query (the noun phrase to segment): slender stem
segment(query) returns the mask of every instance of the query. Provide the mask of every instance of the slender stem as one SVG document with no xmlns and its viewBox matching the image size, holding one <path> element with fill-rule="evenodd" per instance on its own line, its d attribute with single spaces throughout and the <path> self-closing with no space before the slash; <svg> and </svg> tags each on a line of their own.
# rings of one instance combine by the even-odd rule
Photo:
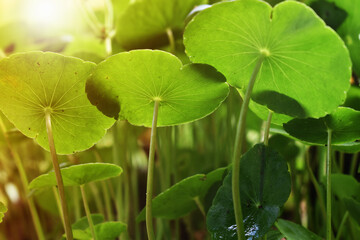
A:
<svg viewBox="0 0 360 240">
<path fill-rule="evenodd" d="M 240 175 L 240 158 L 242 153 L 242 149 L 245 133 L 246 117 L 249 103 L 252 90 L 254 86 L 256 79 L 258 73 L 262 65 L 265 56 L 261 55 L 258 60 L 255 67 L 249 82 L 244 99 L 242 105 L 238 122 L 235 141 L 234 148 L 234 152 L 232 160 L 233 164 L 232 177 L 232 189 L 233 201 L 237 230 L 238 240 L 245 240 L 245 235 L 243 223 L 243 219 L 241 206 L 240 191 L 239 179 Z"/>
<path fill-rule="evenodd" d="M 92 220 L 90 211 L 84 188 L 84 185 L 80 185 L 80 188 L 82 196 L 85 211 L 88 221 L 89 225 L 92 235 L 93 239 L 95 240 L 97 239 L 96 236 L 94 225 Z"/>
<path fill-rule="evenodd" d="M 326 210 L 324 201 L 323 196 L 320 191 L 319 183 L 318 182 L 311 168 L 310 163 L 309 149 L 305 150 L 305 156 L 307 171 L 308 169 L 310 179 L 313 184 L 319 201 L 320 207 L 324 219 L 326 222 Z"/>
<path fill-rule="evenodd" d="M 344 226 L 348 218 L 349 214 L 349 213 L 350 212 L 346 211 L 341 221 L 339 228 L 337 232 L 336 239 L 334 240 L 340 240 L 341 234 Z"/>
<path fill-rule="evenodd" d="M 327 218 L 326 227 L 327 225 L 327 240 L 331 240 L 332 235 L 331 220 L 331 215 L 332 211 L 331 207 L 331 138 L 332 132 L 329 128 L 328 133 L 327 146 L 326 165 L 326 176 L 327 185 L 326 198 Z"/>
<path fill-rule="evenodd" d="M 52 187 L 53 192 L 57 207 L 59 216 L 60 216 L 61 221 L 64 228 L 65 228 L 64 218 L 63 217 L 61 203 L 60 199 L 59 194 L 56 187 L 54 187 L 56 186 Z"/>
<path fill-rule="evenodd" d="M 152 125 L 151 134 L 150 147 L 148 165 L 147 185 L 146 204 L 146 224 L 148 239 L 150 240 L 154 240 L 155 236 L 153 228 L 152 215 L 152 204 L 153 186 L 153 182 L 154 162 L 155 150 L 156 140 L 156 136 L 157 122 L 159 105 L 159 101 L 154 101 L 154 108 Z"/>
<path fill-rule="evenodd" d="M 170 52 L 173 54 L 175 54 L 175 41 L 172 29 L 171 28 L 167 28 L 166 31 L 168 37 L 170 48 Z"/>
<path fill-rule="evenodd" d="M 357 160 L 359 153 L 358 151 L 357 153 L 353 154 L 351 162 L 350 175 L 350 176 L 354 176 L 356 171 Z"/>
<path fill-rule="evenodd" d="M 29 194 L 28 185 L 28 180 L 26 172 L 19 155 L 12 145 L 9 139 L 5 125 L 3 122 L 2 118 L 0 116 L 0 127 L 3 134 L 9 150 L 14 160 L 19 173 L 25 195 L 27 196 Z M 34 203 L 33 198 L 26 198 L 28 203 L 31 215 L 37 235 L 39 240 L 45 240 L 45 238 L 44 234 L 36 208 Z"/>
<path fill-rule="evenodd" d="M 65 227 L 65 231 L 67 240 L 73 240 L 73 237 L 69 218 L 68 209 L 65 197 L 65 191 L 62 177 L 58 162 L 55 146 L 52 130 L 50 112 L 46 110 L 45 115 L 46 126 L 48 138 L 50 151 L 55 174 L 61 203 L 64 221 Z"/>
<path fill-rule="evenodd" d="M 198 196 L 194 198 L 193 198 L 197 206 L 204 217 L 206 217 L 206 213 L 203 205 L 200 200 Z"/>
<path fill-rule="evenodd" d="M 273 113 L 272 111 L 269 111 L 268 118 L 266 122 L 264 134 L 264 143 L 267 147 L 268 146 L 269 136 L 270 129 L 271 123 L 271 121 Z"/>
</svg>

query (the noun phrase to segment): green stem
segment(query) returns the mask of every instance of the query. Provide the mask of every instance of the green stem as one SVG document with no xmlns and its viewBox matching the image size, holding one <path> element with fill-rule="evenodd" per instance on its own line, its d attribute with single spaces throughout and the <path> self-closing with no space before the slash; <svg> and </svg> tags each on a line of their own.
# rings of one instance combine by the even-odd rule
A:
<svg viewBox="0 0 360 240">
<path fill-rule="evenodd" d="M 206 213 L 203 205 L 200 200 L 198 196 L 194 198 L 193 198 L 197 206 L 204 217 L 206 217 Z"/>
<path fill-rule="evenodd" d="M 350 176 L 354 176 L 356 171 L 357 160 L 359 152 L 358 152 L 354 154 L 353 154 L 351 162 L 350 175 Z"/>
<path fill-rule="evenodd" d="M 2 118 L 0 116 L 0 127 L 3 134 L 9 150 L 14 160 L 19 173 L 25 195 L 27 196 L 29 195 L 28 184 L 28 180 L 26 172 L 19 155 L 15 150 L 12 145 L 8 137 L 7 130 L 4 123 L 3 122 Z M 27 200 L 31 215 L 37 235 L 39 240 L 45 240 L 45 238 L 43 230 L 40 221 L 38 213 L 36 209 L 35 204 L 32 198 L 26 198 Z"/>
<path fill-rule="evenodd" d="M 256 79 L 258 73 L 262 65 L 265 55 L 260 55 L 252 74 L 246 92 L 242 105 L 238 122 L 235 141 L 234 148 L 234 152 L 232 160 L 233 165 L 232 176 L 232 189 L 233 201 L 237 230 L 238 240 L 245 240 L 245 235 L 243 223 L 243 219 L 241 206 L 240 191 L 239 176 L 240 178 L 240 159 L 242 152 L 242 148 L 245 134 L 246 117 L 249 103 L 252 90 L 254 86 Z"/>
<path fill-rule="evenodd" d="M 173 54 L 175 54 L 175 41 L 172 29 L 171 28 L 167 28 L 166 31 L 166 33 L 168 37 L 170 48 L 170 52 Z"/>
<path fill-rule="evenodd" d="M 92 220 L 90 211 L 88 203 L 85 192 L 84 187 L 84 185 L 80 185 L 80 188 L 82 196 L 85 211 L 88 221 L 89 225 L 92 235 L 93 239 L 95 240 L 97 239 L 96 236 L 94 225 Z"/>
<path fill-rule="evenodd" d="M 326 165 L 326 177 L 327 185 L 326 198 L 327 218 L 326 224 L 327 234 L 327 240 L 331 240 L 332 235 L 331 218 L 332 209 L 331 208 L 331 171 L 331 138 L 332 132 L 329 128 L 328 131 L 327 146 Z"/>
<path fill-rule="evenodd" d="M 310 163 L 309 149 L 306 149 L 305 152 L 305 156 L 307 171 L 308 169 L 310 179 L 313 184 L 319 201 L 320 207 L 324 220 L 325 222 L 327 218 L 326 215 L 326 210 L 324 201 L 323 196 L 320 191 L 319 183 L 318 182 L 311 168 Z"/>
<path fill-rule="evenodd" d="M 156 138 L 157 122 L 159 105 L 159 101 L 154 101 L 154 108 L 152 125 L 151 134 L 150 147 L 148 165 L 147 184 L 146 205 L 146 224 L 148 239 L 150 240 L 154 240 L 155 236 L 153 228 L 152 215 L 152 206 L 153 184 L 154 161 L 155 152 Z"/>
<path fill-rule="evenodd" d="M 344 226 L 348 218 L 349 214 L 349 213 L 350 212 L 346 211 L 341 221 L 339 228 L 337 232 L 336 239 L 334 240 L 340 240 L 341 234 Z"/>
<path fill-rule="evenodd" d="M 65 227 L 65 231 L 67 240 L 73 240 L 73 237 L 69 218 L 68 209 L 65 197 L 65 191 L 62 177 L 58 162 L 55 146 L 52 130 L 50 112 L 46 110 L 45 115 L 46 126 L 48 138 L 50 151 L 55 174 L 61 203 L 64 221 Z"/>
<path fill-rule="evenodd" d="M 59 194 L 56 187 L 55 186 L 53 187 L 52 188 L 54 195 L 54 196 L 56 203 L 58 211 L 63 227 L 65 228 L 64 218 L 63 217 L 61 203 L 60 199 Z"/>
<path fill-rule="evenodd" d="M 264 134 L 264 145 L 267 146 L 268 146 L 269 136 L 270 129 L 271 123 L 271 121 L 273 113 L 272 111 L 269 111 L 268 118 L 266 122 Z"/>
</svg>

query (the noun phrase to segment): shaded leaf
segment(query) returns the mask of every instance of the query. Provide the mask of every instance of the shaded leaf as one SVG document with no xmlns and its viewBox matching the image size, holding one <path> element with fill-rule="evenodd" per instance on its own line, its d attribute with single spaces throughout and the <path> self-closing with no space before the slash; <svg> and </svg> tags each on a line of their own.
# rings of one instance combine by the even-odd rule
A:
<svg viewBox="0 0 360 240">
<path fill-rule="evenodd" d="M 152 202 L 153 216 L 156 217 L 170 219 L 175 219 L 184 216 L 194 210 L 198 207 L 196 201 L 203 202 L 205 196 L 213 185 L 221 181 L 226 168 L 221 168 L 213 171 L 207 174 L 198 174 L 187 178 L 182 180 L 160 194 L 154 198 Z M 145 220 L 145 207 L 141 212 L 137 218 L 137 221 Z"/>
<path fill-rule="evenodd" d="M 102 163 L 89 163 L 87 164 L 83 164 L 75 165 L 61 169 L 62 179 L 63 177 L 64 186 L 79 186 L 91 182 L 104 180 L 121 175 L 122 170 L 120 167 L 114 164 Z M 56 186 L 57 184 L 54 172 L 52 172 L 45 174 L 39 176 L 30 182 L 29 187 L 31 189 L 41 188 L 46 187 Z"/>
<path fill-rule="evenodd" d="M 352 109 L 343 107 L 340 107 L 330 114 L 322 118 L 318 119 L 311 118 L 305 119 L 294 119 L 283 125 L 284 129 L 291 135 L 297 138 L 311 143 L 326 144 L 327 140 L 328 130 L 331 130 L 332 134 L 332 143 L 345 143 L 353 141 L 360 139 L 360 125 L 358 124 L 360 121 L 360 112 Z"/>
<path fill-rule="evenodd" d="M 186 17 L 196 5 L 202 4 L 206 2 L 205 0 L 141 0 L 131 3 L 119 19 L 116 38 L 124 48 L 128 50 L 140 48 L 155 48 L 167 44 L 168 40 L 166 34 L 166 29 L 172 29 L 173 32 L 182 32 L 184 26 L 184 22 Z"/>
<path fill-rule="evenodd" d="M 291 188 L 291 183 L 286 161 L 276 152 L 263 144 L 257 144 L 241 157 L 240 183 L 241 203 L 242 207 L 245 231 L 245 235 L 250 239 L 255 239 L 260 237 L 268 232 L 278 216 L 280 212 L 280 207 L 285 203 L 289 196 Z M 232 174 L 230 171 L 217 193 L 207 216 L 207 227 L 212 236 L 212 239 L 237 239 L 236 226 L 234 213 L 231 187 L 232 183 L 231 178 Z"/>
<path fill-rule="evenodd" d="M 89 228 L 89 223 L 87 218 L 86 216 L 81 218 L 71 225 L 73 230 L 76 229 L 84 230 L 88 228 Z M 104 216 L 100 214 L 91 214 L 91 217 L 94 225 L 100 224 L 100 223 L 104 222 Z"/>
<path fill-rule="evenodd" d="M 306 229 L 300 225 L 294 223 L 286 220 L 280 219 L 279 218 L 277 225 L 278 228 L 280 232 L 284 235 L 287 240 L 300 240 L 298 239 L 305 240 L 320 240 L 323 239 L 314 233 Z"/>
</svg>

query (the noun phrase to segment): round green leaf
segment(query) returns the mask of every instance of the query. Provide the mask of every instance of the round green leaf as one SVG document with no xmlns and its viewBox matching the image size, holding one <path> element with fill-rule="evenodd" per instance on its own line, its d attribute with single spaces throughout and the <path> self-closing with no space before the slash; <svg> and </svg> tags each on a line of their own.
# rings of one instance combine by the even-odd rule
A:
<svg viewBox="0 0 360 240">
<path fill-rule="evenodd" d="M 291 182 L 286 161 L 276 152 L 263 144 L 257 144 L 245 154 L 241 159 L 240 182 L 241 203 L 242 207 L 245 231 L 245 235 L 250 239 L 257 239 L 267 233 L 277 218 L 280 212 L 280 207 L 285 203 L 289 196 L 291 189 Z M 234 213 L 231 187 L 232 183 L 231 178 L 232 175 L 231 170 L 224 180 L 223 184 L 219 189 L 213 201 L 213 205 L 208 212 L 207 217 L 207 227 L 214 240 L 221 239 L 229 239 L 227 240 L 237 239 L 236 226 Z"/>
<path fill-rule="evenodd" d="M 175 32 L 182 32 L 184 25 L 184 21 L 187 16 L 195 6 L 205 3 L 205 0 L 139 0 L 141 1 L 136 1 L 128 6 L 126 10 L 119 19 L 116 38 L 124 48 L 130 50 L 140 48 L 154 48 L 169 43 L 166 34 L 167 29 L 171 29 Z"/>
<path fill-rule="evenodd" d="M 49 149 L 45 120 L 45 111 L 51 111 L 51 118 L 54 138 L 56 149 L 59 154 L 68 154 L 89 148 L 105 135 L 105 130 L 113 124 L 114 120 L 104 116 L 90 103 L 85 94 L 85 83 L 87 78 L 93 69 L 95 64 L 70 57 L 65 57 L 56 53 L 28 52 L 30 53 L 15 54 L 8 58 L 5 58 L 0 61 L 0 88 L 3 92 L 0 96 L 0 109 L 6 116 L 23 134 L 36 140 L 44 149 Z"/>
<path fill-rule="evenodd" d="M 187 178 L 182 180 L 157 196 L 153 199 L 152 208 L 154 217 L 164 218 L 169 219 L 175 219 L 184 216 L 197 208 L 196 200 L 202 202 L 211 187 L 218 182 L 221 182 L 225 169 L 226 168 L 219 168 L 207 174 L 198 174 Z M 137 218 L 137 221 L 141 221 L 145 220 L 145 207 L 141 212 Z"/>
<path fill-rule="evenodd" d="M 103 222 L 105 223 L 100 223 L 94 226 L 97 239 L 106 240 L 113 240 L 120 236 L 121 234 L 127 230 L 127 225 L 121 222 Z M 88 229 L 75 229 L 73 230 L 73 234 L 75 239 L 84 240 L 91 240 L 93 239 L 90 228 L 86 228 Z"/>
<path fill-rule="evenodd" d="M 1 202 L 0 203 L 0 224 L 2 221 L 4 216 L 7 211 L 7 207 Z"/>
<path fill-rule="evenodd" d="M 286 132 L 293 136 L 297 138 L 311 143 L 326 144 L 327 140 L 328 130 L 332 130 L 332 143 L 345 143 L 354 141 L 360 138 L 360 112 L 352 109 L 343 107 L 340 107 L 332 113 L 322 118 L 318 119 L 311 118 L 305 119 L 294 119 L 287 123 L 283 125 Z"/>
<path fill-rule="evenodd" d="M 280 219 L 279 218 L 277 226 L 280 232 L 284 235 L 287 240 L 300 240 L 298 239 L 305 240 L 320 240 L 323 239 L 314 233 L 306 229 L 300 225 L 294 223 L 286 220 Z"/>
<path fill-rule="evenodd" d="M 224 77 L 214 69 L 207 65 L 195 64 L 190 64 L 183 66 L 177 57 L 168 53 L 162 51 L 142 50 L 137 50 L 118 54 L 110 57 L 98 65 L 93 73 L 87 81 L 86 90 L 90 101 L 100 109 L 105 115 L 118 118 L 119 114 L 126 119 L 133 125 L 142 125 L 150 127 L 152 122 L 154 107 L 154 101 L 159 101 L 159 108 L 157 126 L 163 126 L 174 125 L 193 121 L 201 118 L 209 114 L 215 110 L 227 96 L 229 89 Z"/>
<path fill-rule="evenodd" d="M 122 170 L 120 167 L 114 164 L 102 163 L 89 163 L 87 164 L 83 164 L 75 165 L 65 168 L 61 169 L 62 179 L 63 177 L 64 186 L 79 186 L 91 182 L 104 180 L 121 175 Z M 39 176 L 30 182 L 29 187 L 31 189 L 41 188 L 46 187 L 56 186 L 57 184 L 54 172 L 52 172 L 45 174 Z"/>
<path fill-rule="evenodd" d="M 345 20 L 337 30 L 337 32 L 341 35 L 345 42 L 350 52 L 351 56 L 354 66 L 354 70 L 359 77 L 360 75 L 360 39 L 359 35 L 360 31 L 360 23 L 359 19 L 360 9 L 360 0 L 327 0 L 328 2 L 332 2 L 340 8 L 347 12 L 347 17 Z"/>
<path fill-rule="evenodd" d="M 257 102 L 264 105 L 276 112 L 296 117 L 321 117 L 332 111 L 345 100 L 346 92 L 350 86 L 349 82 L 351 75 L 351 63 L 348 52 L 340 37 L 317 16 L 312 9 L 301 3 L 293 1 L 287 1 L 280 3 L 273 8 L 265 2 L 254 0 L 243 0 L 218 3 L 200 13 L 190 22 L 185 31 L 184 42 L 187 53 L 193 62 L 211 64 L 225 75 L 229 83 L 238 88 L 245 89 L 256 64 L 260 56 L 265 56 L 254 87 L 252 98 Z"/>
</svg>

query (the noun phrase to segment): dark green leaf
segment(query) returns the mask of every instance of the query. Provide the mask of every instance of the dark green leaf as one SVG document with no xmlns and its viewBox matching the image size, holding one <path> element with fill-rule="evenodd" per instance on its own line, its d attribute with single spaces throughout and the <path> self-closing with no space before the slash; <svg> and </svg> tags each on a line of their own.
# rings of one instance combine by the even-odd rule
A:
<svg viewBox="0 0 360 240">
<path fill-rule="evenodd" d="M 203 202 L 205 196 L 211 187 L 215 184 L 221 181 L 225 170 L 225 168 L 221 168 L 213 171 L 207 174 L 199 174 L 186 178 L 174 185 L 170 188 L 163 192 L 153 199 L 153 203 L 152 207 L 153 211 L 153 216 L 156 217 L 170 219 L 175 219 L 183 216 L 194 210 L 198 207 L 196 201 Z M 145 207 L 141 212 L 137 218 L 137 221 L 145 220 Z"/>
<path fill-rule="evenodd" d="M 360 226 L 360 202 L 354 199 L 349 197 L 346 197 L 341 200 L 343 200 L 346 207 L 349 212 L 350 216 L 355 219 Z"/>
<path fill-rule="evenodd" d="M 349 108 L 340 107 L 333 112 L 331 114 L 319 119 L 310 118 L 308 119 L 294 119 L 283 125 L 285 130 L 291 135 L 297 138 L 308 142 L 322 144 L 326 144 L 327 140 L 328 130 L 331 130 L 332 134 L 332 143 L 345 143 L 353 141 L 360 139 L 360 124 L 358 124 L 360 121 L 360 112 Z"/>
<path fill-rule="evenodd" d="M 257 144 L 244 155 L 241 159 L 240 182 L 241 202 L 244 220 L 245 234 L 249 239 L 258 238 L 267 233 L 277 218 L 280 212 L 280 207 L 285 203 L 289 196 L 291 188 L 290 176 L 288 170 L 286 161 L 276 152 L 262 144 Z M 237 239 L 235 218 L 234 214 L 232 197 L 231 182 L 231 171 L 224 180 L 223 184 L 219 189 L 207 216 L 207 226 L 214 240 L 219 239 Z"/>
<path fill-rule="evenodd" d="M 321 240 L 322 238 L 318 236 L 314 233 L 306 229 L 300 225 L 294 223 L 286 220 L 280 219 L 279 218 L 277 226 L 280 232 L 284 235 L 287 240 Z"/>
</svg>

